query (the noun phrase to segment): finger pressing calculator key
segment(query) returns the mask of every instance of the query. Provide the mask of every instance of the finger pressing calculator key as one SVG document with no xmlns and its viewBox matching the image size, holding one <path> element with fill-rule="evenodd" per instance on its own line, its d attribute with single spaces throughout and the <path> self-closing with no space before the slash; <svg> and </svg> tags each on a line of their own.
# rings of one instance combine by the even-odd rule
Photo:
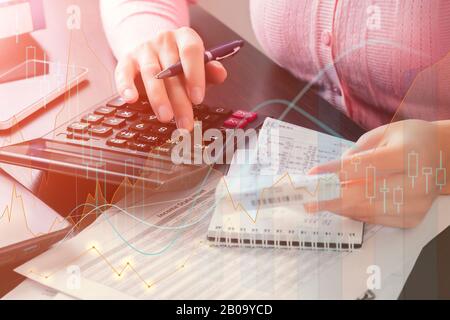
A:
<svg viewBox="0 0 450 320">
<path fill-rule="evenodd" d="M 127 104 L 127 103 L 122 97 L 118 97 L 110 101 L 106 104 L 108 107 L 119 108 L 124 108 Z"/>
<path fill-rule="evenodd" d="M 142 113 L 153 113 L 153 111 L 148 101 L 142 100 L 140 101 L 135 102 L 137 103 L 130 104 L 129 103 L 128 108 L 136 111 Z"/>
</svg>

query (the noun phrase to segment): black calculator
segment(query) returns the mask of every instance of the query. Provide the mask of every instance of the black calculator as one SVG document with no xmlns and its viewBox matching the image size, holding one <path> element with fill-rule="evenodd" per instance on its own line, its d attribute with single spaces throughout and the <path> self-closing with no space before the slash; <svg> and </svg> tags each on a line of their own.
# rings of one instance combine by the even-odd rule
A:
<svg viewBox="0 0 450 320">
<path fill-rule="evenodd" d="M 41 138 L 0 148 L 0 162 L 23 166 L 110 183 L 119 184 L 126 178 L 132 181 L 142 181 L 145 188 L 160 188 L 166 185 L 175 185 L 182 188 L 199 181 L 211 164 L 175 164 L 171 159 L 171 151 L 179 141 L 171 139 L 173 130 L 177 129 L 174 119 L 168 123 L 159 122 L 146 97 L 132 104 L 126 103 L 121 97 L 113 97 L 89 109 Z M 216 128 L 223 132 L 232 129 L 258 126 L 262 119 L 255 113 L 242 110 L 235 110 L 209 105 L 202 104 L 193 106 L 194 118 L 202 124 L 202 130 Z M 201 148 L 208 148 L 206 144 Z"/>
</svg>

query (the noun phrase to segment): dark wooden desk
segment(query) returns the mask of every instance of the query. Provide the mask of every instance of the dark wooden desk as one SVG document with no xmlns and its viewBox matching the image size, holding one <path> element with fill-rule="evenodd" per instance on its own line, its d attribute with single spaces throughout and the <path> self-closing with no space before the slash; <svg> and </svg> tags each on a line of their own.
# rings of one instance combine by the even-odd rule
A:
<svg viewBox="0 0 450 320">
<path fill-rule="evenodd" d="M 82 17 L 82 30 L 74 30 L 72 34 L 72 45 L 68 46 L 70 34 L 65 27 L 66 23 L 66 7 L 74 1 L 47 0 L 45 5 L 48 29 L 37 33 L 35 38 L 53 60 L 66 61 L 70 47 L 70 62 L 89 67 L 89 83 L 82 88 L 77 96 L 68 100 L 60 99 L 48 106 L 49 109 L 58 108 L 76 99 L 81 110 L 112 95 L 111 84 L 113 80 L 112 76 L 115 62 L 110 52 L 102 30 L 97 2 L 89 0 L 75 1 L 81 7 Z M 239 55 L 225 62 L 230 76 L 224 85 L 212 88 L 208 91 L 206 101 L 212 105 L 227 106 L 237 109 L 252 109 L 262 103 L 272 100 L 277 100 L 265 106 L 260 112 L 276 118 L 286 109 L 286 104 L 280 101 L 290 101 L 297 96 L 306 84 L 296 79 L 288 72 L 279 67 L 256 49 L 247 44 Z M 291 111 L 285 120 L 327 133 L 327 127 L 348 139 L 355 140 L 363 133 L 362 129 L 310 90 L 296 104 L 303 112 Z M 192 25 L 202 36 L 208 48 L 225 41 L 239 38 L 239 36 L 199 7 L 191 7 Z M 24 279 L 12 271 L 14 266 L 0 269 L 0 298 Z M 40 117 L 48 116 L 47 112 L 41 112 L 26 123 L 31 126 Z M 56 194 L 49 193 L 50 198 Z M 316 123 L 323 123 L 322 127 Z M 51 185 L 47 190 L 52 190 Z"/>
<path fill-rule="evenodd" d="M 229 72 L 229 76 L 224 85 L 210 88 L 207 95 L 206 102 L 235 108 L 252 109 L 259 105 L 272 100 L 285 100 L 290 102 L 308 85 L 294 77 L 287 71 L 279 67 L 251 45 L 246 45 L 237 56 L 224 62 Z M 354 141 L 365 131 L 356 124 L 321 98 L 312 90 L 308 90 L 297 103 L 298 107 L 302 109 L 302 113 L 292 110 L 284 120 L 327 133 L 335 132 L 348 139 Z M 233 39 L 239 39 L 239 36 L 216 19 L 198 7 L 193 7 L 191 11 L 191 25 L 200 33 L 208 48 Z M 279 102 L 275 102 L 266 105 L 261 111 L 277 119 L 288 106 Z M 318 122 L 323 123 L 322 127 L 318 125 L 302 114 L 306 112 Z M 328 127 L 332 130 L 325 130 L 323 127 Z"/>
</svg>

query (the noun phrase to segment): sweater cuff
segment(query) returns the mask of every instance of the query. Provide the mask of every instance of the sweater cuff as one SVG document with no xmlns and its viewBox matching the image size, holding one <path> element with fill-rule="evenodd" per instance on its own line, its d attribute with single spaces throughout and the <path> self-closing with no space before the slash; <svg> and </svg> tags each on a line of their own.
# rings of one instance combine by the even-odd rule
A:
<svg viewBox="0 0 450 320">
<path fill-rule="evenodd" d="M 141 44 L 155 37 L 159 32 L 173 30 L 177 29 L 181 26 L 168 19 L 151 14 L 143 13 L 142 13 L 128 17 L 117 25 L 109 29 L 107 33 L 107 37 L 113 52 L 115 56 L 118 60 L 130 52 Z"/>
</svg>

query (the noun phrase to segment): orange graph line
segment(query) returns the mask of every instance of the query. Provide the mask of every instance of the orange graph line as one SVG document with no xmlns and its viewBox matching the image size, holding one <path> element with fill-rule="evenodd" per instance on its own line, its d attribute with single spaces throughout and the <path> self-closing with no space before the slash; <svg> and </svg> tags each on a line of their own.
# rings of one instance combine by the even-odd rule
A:
<svg viewBox="0 0 450 320">
<path fill-rule="evenodd" d="M 123 265 L 115 267 L 109 260 L 96 246 L 92 246 L 64 264 L 51 272 L 47 274 L 36 272 L 32 270 L 29 270 L 28 274 L 33 274 L 41 278 L 48 279 L 54 275 L 60 270 L 66 266 L 77 261 L 79 259 L 87 254 L 87 253 L 92 252 L 96 253 L 109 268 L 111 269 L 112 273 L 122 280 L 127 269 L 131 270 L 147 288 L 150 288 L 156 284 L 172 276 L 184 268 L 188 262 L 195 254 L 203 243 L 203 241 L 199 241 L 195 248 L 191 252 L 183 261 L 181 265 L 180 265 L 170 272 L 153 281 L 148 281 L 144 279 L 144 278 L 132 264 L 132 263 L 128 261 Z"/>
<path fill-rule="evenodd" d="M 11 222 L 15 202 L 16 198 L 19 202 L 20 209 L 23 216 L 26 230 L 34 237 L 36 237 L 51 232 L 56 225 L 63 223 L 66 219 L 55 218 L 50 226 L 48 231 L 44 232 L 34 233 L 30 227 L 28 221 L 26 214 L 25 208 L 24 201 L 22 196 L 17 194 L 16 186 L 14 183 L 9 205 L 5 207 L 0 218 L 0 220 L 6 218 L 8 222 Z"/>
<path fill-rule="evenodd" d="M 33 232 L 29 225 L 24 202 L 23 197 L 17 194 L 17 189 L 14 183 L 9 205 L 4 208 L 3 213 L 0 217 L 0 220 L 6 217 L 8 222 L 11 222 L 14 207 L 15 199 L 19 201 L 21 210 L 20 210 L 24 220 L 26 230 L 34 237 L 52 232 L 54 228 L 66 221 L 72 225 L 72 229 L 76 228 L 82 221 L 84 217 L 93 213 L 96 215 L 95 219 L 101 214 L 97 213 L 100 209 L 95 208 L 87 212 L 85 211 L 78 215 L 70 215 L 65 218 L 55 217 L 47 232 L 43 232 L 37 233 Z M 100 206 L 93 204 L 99 202 L 96 200 L 100 199 L 101 206 L 107 208 L 107 205 L 111 205 L 117 201 L 124 188 L 134 188 L 137 182 L 133 184 L 127 179 L 124 179 L 122 185 L 117 188 L 112 197 L 111 202 L 107 202 L 97 181 L 97 185 L 95 195 L 88 194 L 86 201 L 79 207 Z M 320 191 L 320 181 L 331 181 L 333 178 L 321 177 L 311 192 L 305 186 L 297 187 L 290 174 L 289 173 L 285 173 L 270 186 L 262 189 L 258 199 L 263 199 L 266 193 L 278 185 L 284 180 L 287 179 L 291 188 L 295 191 L 302 191 L 313 197 Z M 253 223 L 256 223 L 259 215 L 260 211 L 264 206 L 260 200 L 258 203 L 255 218 L 253 218 L 243 204 L 234 199 L 229 186 L 224 176 L 222 174 L 220 180 L 224 182 L 225 189 L 235 211 L 240 210 L 248 216 Z M 76 216 L 80 218 L 80 221 L 74 224 Z"/>
<path fill-rule="evenodd" d="M 446 56 L 436 62 L 432 65 L 425 69 L 419 72 L 414 79 L 412 83 L 408 89 L 400 104 L 393 115 L 391 121 L 387 124 L 379 141 L 381 141 L 372 149 L 372 153 L 375 153 L 382 143 L 390 128 L 395 121 L 396 117 L 399 115 L 401 110 L 403 109 L 407 99 L 413 91 L 415 87 L 421 78 L 427 71 L 432 69 L 439 65 L 448 59 L 450 59 L 450 51 Z"/>
<path fill-rule="evenodd" d="M 312 192 L 309 191 L 307 187 L 301 186 L 302 187 L 297 187 L 289 173 L 285 173 L 269 187 L 262 188 L 260 193 L 259 200 L 264 198 L 264 194 L 268 192 L 279 184 L 285 179 L 287 179 L 291 188 L 295 191 L 302 191 L 313 197 L 317 195 L 320 190 L 320 181 L 332 181 L 333 179 L 332 177 L 326 178 L 328 177 L 323 177 L 319 178 Z M 235 211 L 241 210 L 243 212 L 250 218 L 253 223 L 256 223 L 259 214 L 262 207 L 261 202 L 262 201 L 258 201 L 258 204 L 256 210 L 255 218 L 252 217 L 242 203 L 238 202 L 234 200 L 225 177 L 222 177 L 221 180 L 223 181 L 229 198 Z"/>
<path fill-rule="evenodd" d="M 67 68 L 66 73 L 66 84 L 65 82 L 66 90 L 65 99 L 63 107 L 57 114 L 55 118 L 54 124 L 54 128 L 57 128 L 61 123 L 65 123 L 68 119 L 64 119 L 59 122 L 60 117 L 66 109 L 67 100 L 71 97 L 71 91 L 68 84 L 69 69 L 70 61 L 72 46 L 72 30 L 70 30 L 69 42 L 67 62 L 66 64 Z M 99 64 L 103 67 L 106 73 L 109 74 L 109 70 L 100 58 L 95 52 L 90 45 L 85 33 L 84 30 L 80 29 L 80 32 L 85 42 L 86 46 L 91 53 L 95 58 Z M 108 84 L 110 88 L 112 95 L 113 91 L 113 85 L 111 80 L 108 75 Z M 76 89 L 78 95 L 78 91 L 79 83 L 76 83 Z"/>
</svg>

